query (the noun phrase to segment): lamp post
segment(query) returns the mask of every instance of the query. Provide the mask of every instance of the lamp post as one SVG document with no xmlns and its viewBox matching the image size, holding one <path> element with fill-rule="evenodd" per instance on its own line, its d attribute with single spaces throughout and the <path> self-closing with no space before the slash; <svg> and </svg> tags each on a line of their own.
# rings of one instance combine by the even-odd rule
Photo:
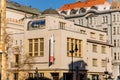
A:
<svg viewBox="0 0 120 80">
<path fill-rule="evenodd" d="M 75 49 L 73 49 L 73 42 L 71 45 L 71 50 L 70 51 L 72 59 L 72 80 L 73 78 L 73 53 L 78 51 L 77 44 L 75 44 Z"/>
<path fill-rule="evenodd" d="M 109 59 L 107 58 L 106 58 L 106 71 L 104 73 L 106 76 L 105 80 L 106 78 L 106 80 L 110 79 L 109 80 L 111 79 L 111 76 L 110 76 L 108 71 L 107 70 L 107 63 L 109 63 Z M 108 74 L 109 76 L 107 77 Z"/>
<path fill-rule="evenodd" d="M 107 70 L 103 73 L 107 76 L 106 77 L 105 79 L 107 80 L 108 71 Z"/>
<path fill-rule="evenodd" d="M 35 75 L 36 80 L 39 80 L 39 76 L 38 69 L 36 66 Z"/>
</svg>

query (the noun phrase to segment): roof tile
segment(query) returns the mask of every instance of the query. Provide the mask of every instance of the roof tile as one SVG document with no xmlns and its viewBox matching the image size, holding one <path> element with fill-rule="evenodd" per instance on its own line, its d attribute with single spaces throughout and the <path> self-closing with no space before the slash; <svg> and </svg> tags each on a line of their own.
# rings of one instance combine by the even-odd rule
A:
<svg viewBox="0 0 120 80">
<path fill-rule="evenodd" d="M 79 1 L 75 3 L 70 4 L 66 4 L 59 9 L 60 10 L 65 10 L 77 8 L 90 7 L 100 4 L 104 4 L 107 0 L 88 0 L 84 2 Z"/>
</svg>

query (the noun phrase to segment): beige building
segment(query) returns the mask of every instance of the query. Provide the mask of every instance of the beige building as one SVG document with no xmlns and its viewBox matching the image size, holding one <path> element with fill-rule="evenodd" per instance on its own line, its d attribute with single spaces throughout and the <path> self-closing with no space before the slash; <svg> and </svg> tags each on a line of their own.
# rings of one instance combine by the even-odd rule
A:
<svg viewBox="0 0 120 80">
<path fill-rule="evenodd" d="M 86 4 L 87 8 L 84 6 L 80 7 L 78 6 L 76 6 L 80 8 L 72 7 L 71 8 L 70 10 L 65 4 L 63 7 L 62 6 L 58 12 L 66 17 L 66 19 L 72 21 L 76 24 L 82 25 L 85 26 L 92 28 L 101 30 L 106 31 L 107 35 L 108 35 L 107 40 L 107 42 L 113 45 L 112 52 L 112 63 L 113 67 L 112 65 L 114 79 L 117 80 L 117 79 L 120 74 L 120 44 L 119 46 L 120 42 L 120 35 L 119 37 L 120 31 L 120 10 L 118 9 L 120 9 L 119 5 L 120 7 L 120 2 L 117 0 L 113 0 L 112 4 L 107 1 L 109 4 L 109 6 L 105 7 L 106 0 L 100 0 L 102 1 L 96 0 L 90 0 L 92 1 L 86 0 L 92 5 Z M 74 6 L 78 3 L 76 2 L 75 1 L 74 5 L 68 4 L 69 6 Z M 98 9 L 101 8 L 96 5 L 101 5 L 99 4 L 104 5 L 100 7 L 102 7 L 102 10 Z M 81 13 L 80 11 L 81 9 L 86 9 Z M 76 12 L 73 10 L 77 9 L 76 11 L 78 12 Z M 70 13 L 69 12 L 73 14 L 68 14 L 66 13 Z M 83 4 L 81 3 L 79 2 L 79 4 Z M 103 3 L 100 2 L 104 1 L 103 2 Z M 89 10 L 87 9 L 88 7 L 89 9 Z M 74 11 L 74 13 L 72 13 L 73 11 Z M 95 2 L 97 3 L 92 3 Z M 94 9 L 93 7 L 94 5 Z"/>
<path fill-rule="evenodd" d="M 70 21 L 65 20 L 63 17 L 59 16 L 50 16 L 44 15 L 37 18 L 26 19 L 25 24 L 24 31 L 23 33 L 13 34 L 10 35 L 11 40 L 11 46 L 8 51 L 9 55 L 8 56 L 8 74 L 9 80 L 23 80 L 29 77 L 34 77 L 35 71 L 37 67 L 39 75 L 39 76 L 43 76 L 52 80 L 72 80 L 72 70 L 73 72 L 73 78 L 75 79 L 77 75 L 77 78 L 85 80 L 86 78 L 93 79 L 101 79 L 103 80 L 106 76 L 103 72 L 107 70 L 106 69 L 111 73 L 112 73 L 111 64 L 111 45 L 108 44 L 107 41 L 106 33 L 104 32 L 103 31 L 77 25 Z M 72 59 L 71 55 L 72 56 L 70 52 L 72 48 L 74 50 L 73 57 Z M 76 53 L 74 49 L 75 47 L 74 46 L 78 49 Z M 72 65 L 72 63 L 73 64 L 73 68 Z M 52 43 L 50 42 L 53 41 Z M 72 46 L 73 43 L 73 47 Z M 72 62 L 73 59 L 73 63 Z"/>
<path fill-rule="evenodd" d="M 74 80 L 76 78 L 85 80 L 86 78 L 99 80 L 97 79 L 105 79 L 106 75 L 105 76 L 104 71 L 108 70 L 110 74 L 106 76 L 110 76 L 112 72 L 111 65 L 111 46 L 107 41 L 107 34 L 103 31 L 84 26 L 79 25 L 75 25 L 73 22 L 65 20 L 62 16 L 59 16 L 55 14 L 58 12 L 52 13 L 49 17 L 46 10 L 43 15 L 44 16 L 37 16 L 42 14 L 37 10 L 36 9 L 20 5 L 16 3 L 11 2 L 7 2 L 7 9 L 6 13 L 7 23 L 7 28 L 6 28 L 8 36 L 6 39 L 7 44 L 6 45 L 6 52 L 8 53 L 7 60 L 7 78 L 10 80 L 23 80 L 28 78 L 29 77 L 34 77 L 35 75 L 35 70 L 38 70 L 39 76 L 48 78 L 52 80 L 72 80 L 72 70 L 73 72 L 73 76 Z M 71 48 L 74 52 L 72 57 L 71 52 L 70 54 Z M 74 48 L 76 48 L 77 52 L 75 52 Z M 72 44 L 73 44 L 73 48 L 72 49 Z"/>
</svg>

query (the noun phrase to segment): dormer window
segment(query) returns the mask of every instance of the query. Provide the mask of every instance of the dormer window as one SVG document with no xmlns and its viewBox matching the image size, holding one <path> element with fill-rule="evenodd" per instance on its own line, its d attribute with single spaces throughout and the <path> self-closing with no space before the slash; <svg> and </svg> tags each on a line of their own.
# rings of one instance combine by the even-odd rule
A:
<svg viewBox="0 0 120 80">
<path fill-rule="evenodd" d="M 79 13 L 83 13 L 87 11 L 86 10 L 85 8 L 81 8 L 79 12 Z"/>
<path fill-rule="evenodd" d="M 96 6 L 92 6 L 91 9 L 93 9 L 97 10 L 98 8 Z"/>
<path fill-rule="evenodd" d="M 77 10 L 73 9 L 72 9 L 70 13 L 71 14 L 76 14 Z"/>
<path fill-rule="evenodd" d="M 61 11 L 62 14 L 67 14 L 67 11 Z"/>
</svg>

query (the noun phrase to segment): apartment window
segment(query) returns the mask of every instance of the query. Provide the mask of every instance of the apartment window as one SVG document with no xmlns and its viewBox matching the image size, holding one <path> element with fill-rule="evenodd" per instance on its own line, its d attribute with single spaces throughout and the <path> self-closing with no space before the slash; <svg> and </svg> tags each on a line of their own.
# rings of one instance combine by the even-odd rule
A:
<svg viewBox="0 0 120 80">
<path fill-rule="evenodd" d="M 93 59 L 92 62 L 93 66 L 97 67 L 97 59 Z"/>
<path fill-rule="evenodd" d="M 105 17 L 103 15 L 103 23 L 105 23 Z"/>
<path fill-rule="evenodd" d="M 42 37 L 40 40 L 40 56 L 43 56 L 44 54 L 44 39 Z"/>
<path fill-rule="evenodd" d="M 116 33 L 116 27 L 113 27 L 113 35 L 117 34 Z"/>
<path fill-rule="evenodd" d="M 106 53 L 106 46 L 102 46 L 101 48 L 101 52 L 104 53 Z"/>
<path fill-rule="evenodd" d="M 114 47 L 116 47 L 116 40 L 114 40 Z"/>
<path fill-rule="evenodd" d="M 33 44 L 32 40 L 33 41 L 32 39 L 29 39 L 29 55 L 32 56 L 33 54 L 32 55 L 33 52 L 33 48 L 32 50 Z"/>
<path fill-rule="evenodd" d="M 15 54 L 15 67 L 18 67 L 19 61 L 19 54 Z"/>
<path fill-rule="evenodd" d="M 38 39 L 34 39 L 34 56 L 38 56 Z"/>
<path fill-rule="evenodd" d="M 95 44 L 94 43 L 92 48 L 93 52 L 97 52 L 97 45 Z"/>
<path fill-rule="evenodd" d="M 95 38 L 95 33 L 94 32 L 90 32 L 90 36 L 91 38 Z"/>
<path fill-rule="evenodd" d="M 116 54 L 115 52 L 114 54 L 114 60 L 116 60 L 117 59 Z"/>
<path fill-rule="evenodd" d="M 63 22 L 59 22 L 60 29 L 65 29 L 65 23 Z"/>
<path fill-rule="evenodd" d="M 81 25 L 83 25 L 83 19 L 81 19 Z"/>
<path fill-rule="evenodd" d="M 73 48 L 75 48 L 75 44 L 77 44 L 78 51 L 76 52 L 74 52 L 76 53 L 72 55 L 75 57 L 81 57 L 81 43 L 82 41 L 78 39 L 71 38 L 67 38 L 67 56 L 71 56 L 71 53 L 70 52 L 72 44 L 73 44 Z"/>
<path fill-rule="evenodd" d="M 79 19 L 79 25 L 83 25 L 83 19 Z"/>
<path fill-rule="evenodd" d="M 104 40 L 104 35 L 100 34 L 99 37 L 100 40 Z"/>
<path fill-rule="evenodd" d="M 90 22 L 89 20 L 90 24 L 92 24 L 92 17 L 89 18 Z"/>
<path fill-rule="evenodd" d="M 14 80 L 18 80 L 18 73 L 14 73 Z"/>
<path fill-rule="evenodd" d="M 103 32 L 104 30 L 108 35 L 108 29 L 107 28 L 103 28 Z"/>
<path fill-rule="evenodd" d="M 44 38 L 38 38 L 34 39 L 30 39 L 28 40 L 29 44 L 29 56 L 43 56 L 44 54 Z"/>
<path fill-rule="evenodd" d="M 82 34 L 86 34 L 86 31 L 84 30 L 80 30 L 81 35 Z"/>
<path fill-rule="evenodd" d="M 103 23 L 108 23 L 108 16 L 103 16 Z"/>
<path fill-rule="evenodd" d="M 118 60 L 120 60 L 120 56 L 118 52 Z"/>
<path fill-rule="evenodd" d="M 116 16 L 114 14 L 113 16 L 113 22 L 117 21 L 116 20 Z"/>
<path fill-rule="evenodd" d="M 106 16 L 106 23 L 108 23 L 108 16 Z"/>
<path fill-rule="evenodd" d="M 96 24 L 96 17 L 94 17 L 94 24 Z"/>
<path fill-rule="evenodd" d="M 80 22 L 81 22 L 79 18 L 79 24 L 80 26 Z"/>
<path fill-rule="evenodd" d="M 103 28 L 103 30 L 107 32 L 109 30 L 107 28 Z"/>
<path fill-rule="evenodd" d="M 107 64 L 106 60 L 103 59 L 101 65 L 103 66 L 101 67 L 106 67 L 106 62 Z"/>
<path fill-rule="evenodd" d="M 117 15 L 117 22 L 119 22 L 119 15 Z"/>
<path fill-rule="evenodd" d="M 22 45 L 22 40 L 20 40 L 20 44 Z"/>
</svg>

